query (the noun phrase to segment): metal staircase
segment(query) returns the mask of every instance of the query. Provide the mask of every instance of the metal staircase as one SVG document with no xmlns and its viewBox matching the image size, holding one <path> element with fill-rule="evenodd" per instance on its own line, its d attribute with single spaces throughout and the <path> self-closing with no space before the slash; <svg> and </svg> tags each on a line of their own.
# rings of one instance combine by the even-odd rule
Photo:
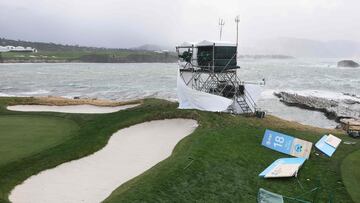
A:
<svg viewBox="0 0 360 203">
<path fill-rule="evenodd" d="M 246 89 L 242 89 L 244 90 L 238 92 L 234 98 L 235 100 L 234 105 L 238 105 L 242 111 L 243 114 L 251 115 L 255 115 L 260 111 L 261 111 L 257 106 L 253 99 L 249 93 Z"/>
<path fill-rule="evenodd" d="M 246 100 L 245 96 L 244 95 L 240 95 L 242 96 L 236 97 L 236 101 L 239 105 L 243 113 L 247 114 L 251 114 L 254 113 L 252 109 L 250 107 Z"/>
</svg>

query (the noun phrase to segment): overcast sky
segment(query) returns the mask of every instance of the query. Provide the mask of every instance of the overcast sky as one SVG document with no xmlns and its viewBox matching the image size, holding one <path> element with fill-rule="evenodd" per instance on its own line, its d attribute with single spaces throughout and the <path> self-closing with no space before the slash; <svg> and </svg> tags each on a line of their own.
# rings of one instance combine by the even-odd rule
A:
<svg viewBox="0 0 360 203">
<path fill-rule="evenodd" d="M 218 17 L 224 18 L 225 22 L 223 39 L 231 41 L 235 40 L 235 28 L 234 17 L 240 14 L 240 41 L 251 42 L 260 39 L 280 37 L 286 37 L 305 38 L 319 40 L 352 40 L 359 41 L 360 31 L 360 0 L 223 0 L 219 1 L 211 0 L 73 0 L 69 1 L 49 0 L 0 0 L 0 37 L 15 39 L 95 46 L 126 48 L 148 43 L 152 44 L 171 45 L 184 41 L 195 41 L 203 39 L 218 39 Z"/>
</svg>

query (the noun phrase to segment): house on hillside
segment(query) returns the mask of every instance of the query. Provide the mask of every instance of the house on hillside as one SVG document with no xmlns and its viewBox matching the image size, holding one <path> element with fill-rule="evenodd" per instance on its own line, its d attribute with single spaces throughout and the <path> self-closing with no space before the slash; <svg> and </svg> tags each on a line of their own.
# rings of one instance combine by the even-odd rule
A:
<svg viewBox="0 0 360 203">
<path fill-rule="evenodd" d="M 34 48 L 30 47 L 25 47 L 27 48 L 20 46 L 12 46 L 8 45 L 10 46 L 0 46 L 0 52 L 34 52 L 34 53 L 38 51 Z"/>
<path fill-rule="evenodd" d="M 7 52 L 9 50 L 4 46 L 0 46 L 0 52 Z"/>
</svg>

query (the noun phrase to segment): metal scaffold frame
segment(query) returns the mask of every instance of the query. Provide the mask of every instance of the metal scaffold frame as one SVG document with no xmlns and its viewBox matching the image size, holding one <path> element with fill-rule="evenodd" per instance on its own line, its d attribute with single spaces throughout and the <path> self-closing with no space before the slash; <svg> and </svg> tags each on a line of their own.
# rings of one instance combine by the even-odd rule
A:
<svg viewBox="0 0 360 203">
<path fill-rule="evenodd" d="M 176 48 L 179 58 L 179 67 L 178 86 L 180 89 L 178 92 L 181 108 L 190 108 L 213 111 L 226 111 L 238 114 L 242 113 L 249 114 L 255 114 L 259 117 L 262 117 L 266 114 L 258 108 L 255 102 L 259 97 L 261 91 L 253 85 L 265 85 L 265 80 L 259 83 L 251 83 L 241 81 L 237 74 L 237 69 L 241 68 L 237 65 L 238 43 L 238 27 L 241 18 L 237 15 L 235 19 L 236 27 L 236 44 L 230 42 L 222 41 L 222 30 L 225 23 L 224 19 L 219 19 L 220 37 L 220 41 L 210 41 L 204 40 L 197 43 L 190 43 L 186 42 Z"/>
<path fill-rule="evenodd" d="M 250 84 L 243 81 L 241 81 L 237 74 L 237 70 L 239 67 L 235 69 L 228 69 L 229 62 L 223 67 L 221 71 L 214 71 L 216 67 L 215 65 L 215 60 L 224 60 L 222 59 L 215 59 L 213 52 L 212 63 L 207 67 L 203 67 L 199 66 L 194 63 L 198 60 L 192 57 L 187 60 L 185 59 L 179 62 L 181 68 L 179 69 L 181 78 L 182 78 L 187 86 L 195 90 L 204 92 L 228 98 L 232 99 L 241 109 L 243 113 L 251 114 L 255 113 L 259 109 L 254 101 L 248 93 L 244 87 L 245 84 Z M 180 56 L 180 49 L 188 49 L 189 53 L 194 53 L 195 46 L 180 46 L 175 48 Z M 184 73 L 190 73 L 192 77 L 188 78 L 184 77 Z M 236 114 L 238 112 L 233 108 L 228 110 Z M 237 51 L 229 61 L 235 58 L 236 60 Z M 215 50 L 215 43 L 213 46 L 213 50 Z"/>
</svg>

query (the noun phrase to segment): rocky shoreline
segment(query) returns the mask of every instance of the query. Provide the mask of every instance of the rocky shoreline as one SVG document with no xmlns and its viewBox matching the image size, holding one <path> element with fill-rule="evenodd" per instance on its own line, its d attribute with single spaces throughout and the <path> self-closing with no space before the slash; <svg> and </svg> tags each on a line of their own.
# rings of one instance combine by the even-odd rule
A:
<svg viewBox="0 0 360 203">
<path fill-rule="evenodd" d="M 320 111 L 324 113 L 328 118 L 336 121 L 343 125 L 351 123 L 360 123 L 360 99 L 355 95 L 345 94 L 341 94 L 344 96 L 335 99 L 316 96 L 312 95 L 308 95 L 290 92 L 280 91 L 282 92 L 275 92 L 274 95 L 281 99 L 279 100 L 289 106 L 294 106 L 305 109 Z"/>
</svg>

